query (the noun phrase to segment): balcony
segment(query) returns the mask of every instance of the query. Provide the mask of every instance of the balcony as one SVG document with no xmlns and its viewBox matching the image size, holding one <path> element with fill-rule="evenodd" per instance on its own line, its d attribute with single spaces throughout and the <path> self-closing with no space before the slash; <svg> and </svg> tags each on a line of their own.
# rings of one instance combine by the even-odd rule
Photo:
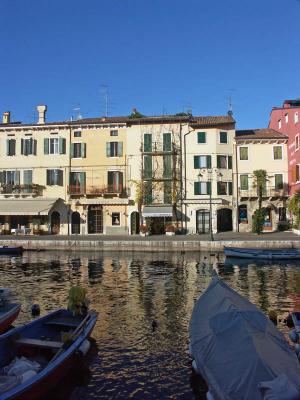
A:
<svg viewBox="0 0 300 400">
<path fill-rule="evenodd" d="M 0 186 L 0 197 L 2 198 L 13 197 L 17 198 L 18 197 L 35 197 L 42 196 L 44 187 L 40 185 L 36 184 L 32 184 L 12 185 L 5 184 Z"/>
<path fill-rule="evenodd" d="M 264 198 L 275 198 L 288 197 L 288 185 L 283 185 L 283 188 L 279 189 L 274 187 L 268 187 L 263 191 L 262 196 Z M 239 196 L 241 199 L 244 198 L 258 198 L 258 193 L 256 188 L 249 190 L 243 190 L 239 188 Z"/>
<path fill-rule="evenodd" d="M 115 184 L 117 185 L 98 186 L 90 185 L 86 186 L 82 185 L 72 185 L 68 186 L 68 194 L 72 196 L 92 196 L 96 197 L 101 196 L 112 196 L 127 197 L 127 193 L 126 189 L 123 185 L 119 184 Z"/>
<path fill-rule="evenodd" d="M 141 150 L 143 154 L 147 155 L 168 155 L 177 154 L 179 151 L 179 147 L 173 142 L 169 148 L 168 149 L 164 146 L 162 142 L 152 142 L 152 144 L 148 149 L 146 145 L 145 147 L 143 142 L 142 145 Z"/>
</svg>

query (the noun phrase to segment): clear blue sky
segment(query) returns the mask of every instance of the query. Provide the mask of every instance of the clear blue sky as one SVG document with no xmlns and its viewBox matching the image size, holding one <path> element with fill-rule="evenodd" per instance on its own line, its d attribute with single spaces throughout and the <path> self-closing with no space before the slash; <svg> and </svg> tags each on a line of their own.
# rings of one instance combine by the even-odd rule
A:
<svg viewBox="0 0 300 400">
<path fill-rule="evenodd" d="M 108 93 L 108 115 L 129 115 L 133 106 L 146 115 L 172 114 L 192 107 L 193 115 L 224 115 L 228 109 L 228 97 L 232 97 L 234 116 L 240 129 L 263 127 L 267 125 L 271 107 L 281 105 L 284 99 L 300 97 L 300 59 L 299 42 L 300 0 L 74 0 L 0 0 L 1 73 L 0 78 L 0 113 L 10 109 L 14 120 L 33 122 L 36 104 L 48 104 L 47 119 L 53 121 L 69 119 L 79 104 L 83 117 L 105 115 L 105 92 Z"/>
</svg>

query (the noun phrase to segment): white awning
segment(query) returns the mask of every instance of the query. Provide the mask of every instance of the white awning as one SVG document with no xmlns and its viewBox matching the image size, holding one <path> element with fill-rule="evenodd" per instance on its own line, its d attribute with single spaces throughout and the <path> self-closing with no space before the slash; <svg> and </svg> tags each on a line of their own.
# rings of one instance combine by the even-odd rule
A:
<svg viewBox="0 0 300 400">
<path fill-rule="evenodd" d="M 50 210 L 58 200 L 57 198 L 55 199 L 21 199 L 23 200 L 15 199 L 6 199 L 0 200 L 0 215 L 48 215 Z"/>
<path fill-rule="evenodd" d="M 142 212 L 142 216 L 145 217 L 172 217 L 173 215 L 173 211 L 172 206 L 145 206 Z"/>
</svg>

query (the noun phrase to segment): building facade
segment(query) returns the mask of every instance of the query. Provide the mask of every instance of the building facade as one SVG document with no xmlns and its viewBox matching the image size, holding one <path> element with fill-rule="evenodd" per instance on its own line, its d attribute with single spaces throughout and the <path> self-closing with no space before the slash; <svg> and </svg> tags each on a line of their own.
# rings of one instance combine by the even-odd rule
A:
<svg viewBox="0 0 300 400">
<path fill-rule="evenodd" d="M 274 107 L 270 113 L 269 128 L 277 130 L 288 136 L 288 149 L 289 181 L 290 195 L 294 194 L 296 190 L 300 190 L 300 145 L 299 141 L 300 135 L 300 98 L 295 100 L 285 100 L 282 107 Z"/>
<path fill-rule="evenodd" d="M 280 228 L 280 224 L 284 229 L 287 224 L 286 210 L 288 195 L 288 167 L 287 148 L 288 136 L 272 129 L 257 129 L 255 130 L 237 130 L 234 145 L 234 162 L 235 167 L 234 174 L 234 203 L 236 214 L 236 230 L 242 232 L 252 231 L 252 219 L 254 212 L 259 207 L 259 197 L 255 175 L 255 171 L 261 170 L 266 171 L 266 180 L 262 192 L 262 206 L 265 216 L 264 231 L 274 231 Z"/>
</svg>

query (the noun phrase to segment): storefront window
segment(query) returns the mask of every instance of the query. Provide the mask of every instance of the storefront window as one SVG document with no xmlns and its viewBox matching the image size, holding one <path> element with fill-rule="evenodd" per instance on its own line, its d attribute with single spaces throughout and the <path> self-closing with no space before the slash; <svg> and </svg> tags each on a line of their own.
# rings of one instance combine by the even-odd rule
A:
<svg viewBox="0 0 300 400">
<path fill-rule="evenodd" d="M 112 224 L 113 226 L 117 226 L 120 225 L 120 213 L 114 212 L 112 214 Z"/>
</svg>

